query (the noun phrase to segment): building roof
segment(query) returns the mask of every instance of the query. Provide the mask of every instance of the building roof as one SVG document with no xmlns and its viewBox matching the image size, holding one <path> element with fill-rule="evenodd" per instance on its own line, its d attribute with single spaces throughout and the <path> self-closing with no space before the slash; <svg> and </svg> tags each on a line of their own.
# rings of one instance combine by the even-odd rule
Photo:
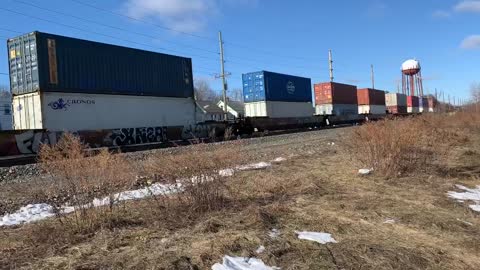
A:
<svg viewBox="0 0 480 270">
<path fill-rule="evenodd" d="M 229 100 L 227 101 L 228 107 L 229 107 L 238 113 L 242 113 L 243 115 L 244 109 L 244 105 L 243 103 L 238 101 L 233 101 Z M 223 105 L 223 99 L 216 104 Z"/>
<path fill-rule="evenodd" d="M 216 114 L 220 114 L 223 113 L 223 110 L 213 102 L 209 101 L 196 101 L 197 105 L 206 113 Z"/>
</svg>

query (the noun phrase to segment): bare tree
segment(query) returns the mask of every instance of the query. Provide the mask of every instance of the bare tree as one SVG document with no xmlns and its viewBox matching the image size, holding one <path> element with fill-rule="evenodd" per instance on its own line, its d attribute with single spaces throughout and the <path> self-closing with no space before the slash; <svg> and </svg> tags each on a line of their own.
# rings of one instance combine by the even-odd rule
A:
<svg viewBox="0 0 480 270">
<path fill-rule="evenodd" d="M 0 84 L 0 91 L 5 91 L 9 92 L 10 90 L 9 91 L 9 86 L 4 84 Z"/>
<path fill-rule="evenodd" d="M 207 81 L 203 79 L 196 79 L 194 82 L 194 86 L 195 96 L 196 100 L 207 101 L 214 101 L 218 99 L 219 95 L 212 89 Z"/>
<path fill-rule="evenodd" d="M 242 89 L 238 88 L 235 88 L 231 91 L 229 91 L 228 95 L 230 99 L 231 100 L 241 102 L 243 102 L 243 93 Z"/>
<path fill-rule="evenodd" d="M 473 110 L 475 110 L 477 112 L 479 111 L 480 103 L 480 83 L 472 83 L 470 88 L 472 100 L 473 105 L 474 103 Z"/>
</svg>

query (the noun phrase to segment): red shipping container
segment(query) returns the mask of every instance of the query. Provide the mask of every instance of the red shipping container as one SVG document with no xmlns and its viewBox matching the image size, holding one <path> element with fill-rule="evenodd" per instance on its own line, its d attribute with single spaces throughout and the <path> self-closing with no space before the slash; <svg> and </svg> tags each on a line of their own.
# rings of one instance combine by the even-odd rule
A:
<svg viewBox="0 0 480 270">
<path fill-rule="evenodd" d="M 357 92 L 358 104 L 361 105 L 385 105 L 385 92 L 380 90 L 373 89 L 367 88 L 363 88 L 365 89 L 359 89 Z"/>
<path fill-rule="evenodd" d="M 315 100 L 315 105 L 330 104 L 358 104 L 357 97 L 357 88 L 356 86 L 338 83 L 332 82 L 325 83 L 314 84 Z"/>
<path fill-rule="evenodd" d="M 416 96 L 407 96 L 407 107 L 419 107 L 419 98 Z"/>
<path fill-rule="evenodd" d="M 389 114 L 406 114 L 407 112 L 407 107 L 405 106 L 387 106 L 387 110 Z"/>
</svg>

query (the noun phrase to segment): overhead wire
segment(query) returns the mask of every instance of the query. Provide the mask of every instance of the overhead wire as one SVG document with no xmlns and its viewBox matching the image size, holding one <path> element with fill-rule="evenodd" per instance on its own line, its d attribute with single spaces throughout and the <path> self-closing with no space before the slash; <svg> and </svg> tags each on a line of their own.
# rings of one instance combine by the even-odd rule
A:
<svg viewBox="0 0 480 270">
<path fill-rule="evenodd" d="M 59 22 L 50 20 L 20 12 L 0 7 L 0 11 L 1 10 L 16 14 L 26 17 L 50 23 L 77 30 L 84 32 L 106 37 L 130 43 L 139 45 L 156 49 L 166 51 L 172 52 L 179 53 L 183 54 L 183 52 L 162 47 L 153 46 L 149 44 L 130 40 L 121 38 L 111 35 L 89 30 L 75 26 L 73 26 Z M 200 55 L 189 54 L 192 56 L 212 60 L 214 60 L 209 57 Z"/>
<path fill-rule="evenodd" d="M 84 1 L 74 0 L 69 0 L 69 1 L 95 9 L 99 10 L 103 12 L 122 17 L 139 22 L 140 22 L 154 26 L 161 29 L 170 31 L 190 36 L 209 40 L 213 40 L 217 41 L 215 38 L 199 35 L 178 30 L 168 27 L 163 26 L 158 24 L 134 17 L 116 12 L 88 3 L 82 2 Z"/>
<path fill-rule="evenodd" d="M 118 16 L 126 18 L 132 20 L 152 25 L 158 27 L 162 29 L 171 31 L 199 38 L 208 39 L 217 42 L 218 40 L 212 37 L 208 37 L 177 30 L 167 27 L 156 24 L 148 21 L 123 14 L 109 10 L 105 8 L 102 8 L 92 4 L 86 3 L 84 1 L 76 0 L 68 0 L 76 3 L 95 9 Z M 288 56 L 277 54 L 267 51 L 259 49 L 230 42 L 224 42 L 225 45 L 230 45 L 236 47 L 250 50 L 254 50 L 262 53 L 262 55 L 269 55 L 277 57 L 300 60 L 303 61 L 312 61 L 312 58 L 301 57 L 295 56 Z M 323 61 L 327 61 L 326 57 Z M 237 58 L 236 56 L 232 58 Z"/>
<path fill-rule="evenodd" d="M 167 51 L 184 54 L 178 51 L 162 47 L 153 46 L 148 44 L 130 40 L 107 34 L 86 29 L 47 19 L 8 9 L 0 7 L 1 10 L 46 22 L 81 31 L 122 41 L 165 51 Z M 155 39 L 163 40 L 156 37 L 139 32 L 135 32 L 119 27 L 113 26 L 87 19 L 65 13 L 42 7 L 20 0 L 14 0 L 22 4 L 31 6 L 36 8 L 66 16 L 70 16 L 76 19 L 123 31 Z M 234 65 L 249 66 L 263 71 L 266 68 L 261 68 L 255 65 L 245 64 L 245 62 L 258 63 L 258 61 L 244 57 L 230 56 L 225 60 L 228 63 L 233 63 Z M 130 17 L 125 15 L 100 8 L 96 8 L 96 6 L 76 0 L 69 0 L 71 1 L 84 4 L 97 9 L 120 16 Z M 287 65 L 280 63 L 275 63 L 274 66 L 280 65 L 283 66 L 287 66 L 298 69 L 312 70 L 314 67 Z M 207 56 L 190 54 L 190 56 L 213 61 L 218 61 L 217 59 L 213 59 Z M 211 53 L 218 54 L 217 52 L 189 46 L 190 48 L 195 49 L 203 50 Z M 224 42 L 231 45 L 252 49 L 249 47 L 243 46 L 228 42 Z M 17 33 L 21 33 L 22 32 L 1 28 L 0 29 Z M 235 60 L 230 60 L 230 58 L 237 59 Z M 178 32 L 186 34 L 181 31 Z M 270 64 L 266 66 L 272 66 Z"/>
<path fill-rule="evenodd" d="M 24 5 L 30 6 L 38 9 L 70 17 L 82 21 L 102 26 L 137 35 L 142 36 L 172 44 L 187 47 L 191 49 L 203 51 L 217 55 L 220 54 L 216 51 L 209 50 L 192 46 L 186 44 L 170 41 L 163 38 L 159 38 L 159 37 L 143 33 L 129 30 L 124 28 L 110 25 L 99 22 L 74 15 L 59 11 L 47 8 L 42 7 L 31 3 L 20 0 L 14 0 L 14 1 Z"/>
</svg>

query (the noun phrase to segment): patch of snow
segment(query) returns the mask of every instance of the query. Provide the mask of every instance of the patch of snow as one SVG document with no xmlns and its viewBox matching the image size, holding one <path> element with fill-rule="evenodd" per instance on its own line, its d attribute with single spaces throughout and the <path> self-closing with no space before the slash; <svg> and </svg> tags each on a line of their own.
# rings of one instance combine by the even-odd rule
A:
<svg viewBox="0 0 480 270">
<path fill-rule="evenodd" d="M 254 163 L 246 165 L 237 166 L 236 169 L 240 171 L 253 170 L 264 169 L 272 166 L 273 165 L 269 162 L 257 162 L 259 163 Z"/>
<path fill-rule="evenodd" d="M 219 171 L 219 175 L 223 177 L 228 177 L 233 176 L 235 171 L 233 170 L 235 169 L 224 169 Z"/>
<path fill-rule="evenodd" d="M 394 224 L 396 221 L 393 219 L 387 219 L 382 223 L 387 224 Z"/>
<path fill-rule="evenodd" d="M 271 229 L 269 233 L 268 232 L 269 237 L 273 238 L 277 238 L 281 234 L 279 230 L 274 228 L 275 229 Z"/>
<path fill-rule="evenodd" d="M 317 242 L 321 244 L 333 243 L 337 243 L 337 241 L 330 235 L 332 234 L 321 232 L 303 232 L 295 231 L 296 234 L 298 234 L 298 238 L 300 239 L 312 241 Z"/>
<path fill-rule="evenodd" d="M 473 201 L 475 204 L 468 205 L 470 206 L 468 207 L 474 211 L 479 212 L 480 212 L 480 186 L 478 186 L 474 189 L 468 188 L 464 186 L 460 185 L 456 185 L 457 188 L 464 191 L 465 192 L 460 192 L 450 191 L 447 193 L 448 197 L 449 197 L 458 201 L 458 202 Z"/>
<path fill-rule="evenodd" d="M 358 172 L 360 175 L 368 175 L 372 173 L 373 172 L 373 168 L 369 169 L 359 169 Z"/>
<path fill-rule="evenodd" d="M 47 204 L 41 203 L 43 204 L 30 204 L 26 206 L 22 207 L 17 211 L 11 214 L 5 214 L 0 221 L 0 226 L 10 226 L 22 224 L 36 221 L 45 219 L 54 216 L 53 207 Z"/>
<path fill-rule="evenodd" d="M 277 270 L 281 269 L 277 267 L 272 267 L 265 265 L 263 261 L 259 259 L 253 258 L 236 257 L 224 256 L 222 264 L 217 263 L 212 266 L 211 270 Z"/>
<path fill-rule="evenodd" d="M 257 254 L 263 253 L 265 250 L 265 248 L 262 244 L 261 247 L 260 245 L 256 251 Z"/>
<path fill-rule="evenodd" d="M 475 204 L 477 205 L 469 205 L 469 206 L 473 211 L 480 212 L 480 204 Z"/>
<path fill-rule="evenodd" d="M 286 161 L 286 158 L 282 157 L 278 157 L 274 159 L 273 162 L 278 163 L 285 161 Z"/>
<path fill-rule="evenodd" d="M 115 204 L 122 201 L 138 200 L 153 196 L 166 195 L 181 192 L 183 189 L 181 183 L 173 184 L 164 184 L 156 183 L 147 187 L 139 189 L 120 192 L 103 198 L 96 198 L 90 203 L 80 207 L 84 209 L 87 208 L 107 206 L 111 204 Z M 48 218 L 53 217 L 55 214 L 52 206 L 44 203 L 40 204 L 32 204 L 22 207 L 17 211 L 13 213 L 4 215 L 0 220 L 0 227 L 18 225 L 42 220 Z M 260 162 L 238 166 L 234 169 L 223 169 L 218 172 L 220 176 L 228 177 L 234 174 L 235 170 L 243 171 L 250 170 L 257 170 L 267 168 L 272 166 L 272 163 L 268 162 Z M 213 179 L 212 177 L 203 175 L 201 176 L 195 176 L 189 179 L 183 179 L 183 181 L 191 181 L 194 183 L 209 181 Z M 74 206 L 64 205 L 59 210 L 61 214 L 68 214 L 78 210 Z M 287 159 L 279 157 L 274 160 L 274 162 L 281 162 Z M 181 180 L 176 182 L 183 182 Z"/>
<path fill-rule="evenodd" d="M 91 203 L 82 206 L 83 209 L 110 205 L 113 198 L 113 204 L 123 201 L 144 199 L 144 198 L 157 195 L 166 195 L 181 191 L 181 184 L 171 185 L 166 185 L 157 183 L 149 187 L 117 193 L 110 196 L 98 199 L 99 198 L 94 199 Z M 0 227 L 18 225 L 43 220 L 55 216 L 53 206 L 43 203 L 41 204 L 31 204 L 21 208 L 17 212 L 3 216 L 0 222 Z M 60 208 L 60 214 L 68 214 L 77 210 L 74 206 L 65 205 Z"/>
</svg>

